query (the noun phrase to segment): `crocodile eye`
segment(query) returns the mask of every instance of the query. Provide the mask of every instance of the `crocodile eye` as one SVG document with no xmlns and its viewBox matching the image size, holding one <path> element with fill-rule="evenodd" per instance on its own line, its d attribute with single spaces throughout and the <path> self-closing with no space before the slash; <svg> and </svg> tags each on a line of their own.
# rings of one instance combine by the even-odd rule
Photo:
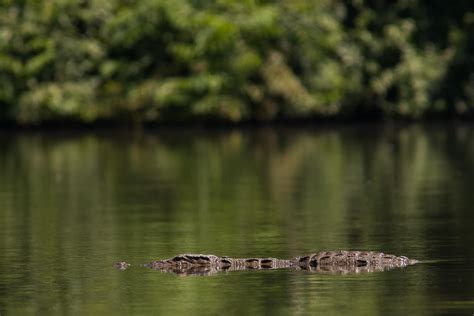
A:
<svg viewBox="0 0 474 316">
<path fill-rule="evenodd" d="M 311 267 L 315 267 L 318 266 L 318 260 L 316 258 L 312 258 L 309 262 L 309 264 Z"/>
</svg>

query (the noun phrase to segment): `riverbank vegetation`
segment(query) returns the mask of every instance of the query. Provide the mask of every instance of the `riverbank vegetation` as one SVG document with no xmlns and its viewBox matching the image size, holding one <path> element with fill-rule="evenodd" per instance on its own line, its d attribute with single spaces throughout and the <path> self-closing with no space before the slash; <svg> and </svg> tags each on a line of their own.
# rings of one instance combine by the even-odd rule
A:
<svg viewBox="0 0 474 316">
<path fill-rule="evenodd" d="M 144 0 L 137 3 L 123 0 L 102 1 L 90 0 L 60 0 L 37 1 L 4 0 L 0 7 L 0 121 L 24 124 L 65 121 L 94 122 L 98 120 L 149 122 L 212 120 L 233 122 L 324 117 L 342 117 L 355 118 L 365 115 L 386 117 L 420 118 L 433 115 L 448 116 L 470 116 L 474 111 L 474 5 L 468 0 L 447 4 L 441 0 L 381 1 L 357 0 L 220 0 L 210 1 L 188 0 Z"/>
</svg>

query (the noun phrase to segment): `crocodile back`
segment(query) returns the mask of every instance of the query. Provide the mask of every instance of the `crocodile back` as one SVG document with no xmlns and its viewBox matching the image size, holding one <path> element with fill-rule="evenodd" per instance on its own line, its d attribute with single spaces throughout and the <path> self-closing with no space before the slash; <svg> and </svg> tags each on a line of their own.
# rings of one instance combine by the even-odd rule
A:
<svg viewBox="0 0 474 316">
<path fill-rule="evenodd" d="M 284 259 L 270 258 L 233 258 L 225 256 L 221 257 L 215 255 L 201 254 L 181 254 L 168 259 L 157 260 L 144 265 L 146 267 L 166 272 L 173 272 L 180 275 L 197 274 L 211 274 L 223 271 L 250 270 L 255 269 L 275 269 L 288 268 L 301 269 L 319 272 L 338 273 L 353 273 L 379 271 L 410 265 L 419 262 L 403 256 L 398 256 L 370 251 L 349 251 L 339 250 L 337 251 L 322 251 L 299 257 L 288 260 Z"/>
<path fill-rule="evenodd" d="M 380 271 L 397 267 L 402 267 L 419 262 L 403 256 L 398 256 L 390 254 L 386 254 L 381 252 L 365 251 L 349 251 L 339 250 L 337 251 L 323 251 L 300 257 L 296 257 L 291 260 L 293 266 L 312 268 L 318 267 L 322 269 L 327 269 L 340 267 L 350 267 L 354 268 L 361 267 Z"/>
</svg>

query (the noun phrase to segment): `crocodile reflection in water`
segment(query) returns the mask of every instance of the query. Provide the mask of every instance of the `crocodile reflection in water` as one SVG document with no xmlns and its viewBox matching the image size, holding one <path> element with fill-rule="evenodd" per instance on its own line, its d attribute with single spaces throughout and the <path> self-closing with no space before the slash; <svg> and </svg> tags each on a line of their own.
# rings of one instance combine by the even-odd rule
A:
<svg viewBox="0 0 474 316">
<path fill-rule="evenodd" d="M 281 269 L 286 268 L 312 271 L 322 273 L 333 273 L 340 274 L 385 271 L 395 268 L 400 268 L 420 262 L 403 256 L 397 256 L 380 252 L 364 251 L 322 251 L 304 256 L 288 259 L 266 258 L 241 258 L 221 257 L 213 255 L 195 254 L 183 254 L 167 259 L 154 261 L 143 265 L 144 266 L 156 270 L 175 273 L 181 275 L 208 275 L 224 271 L 230 271 L 259 269 L 263 270 L 274 269 Z M 123 262 L 119 262 L 115 264 L 116 269 L 124 270 L 128 268 L 130 264 Z"/>
</svg>

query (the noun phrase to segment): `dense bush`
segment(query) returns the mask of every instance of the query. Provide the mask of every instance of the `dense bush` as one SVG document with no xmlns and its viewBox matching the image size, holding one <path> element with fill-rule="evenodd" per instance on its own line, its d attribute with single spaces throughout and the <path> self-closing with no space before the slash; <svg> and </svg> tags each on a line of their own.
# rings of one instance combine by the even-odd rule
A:
<svg viewBox="0 0 474 316">
<path fill-rule="evenodd" d="M 0 118 L 25 124 L 68 119 L 90 122 L 100 119 L 124 119 L 138 122 L 203 119 L 233 121 L 326 116 L 355 116 L 365 113 L 417 118 L 427 114 L 465 114 L 474 111 L 474 5 L 468 0 L 447 4 L 441 1 L 413 0 L 390 1 L 350 0 L 217 0 L 211 1 L 189 0 L 145 0 L 134 2 L 122 0 L 101 1 L 97 0 L 3 0 L 0 7 Z"/>
</svg>

